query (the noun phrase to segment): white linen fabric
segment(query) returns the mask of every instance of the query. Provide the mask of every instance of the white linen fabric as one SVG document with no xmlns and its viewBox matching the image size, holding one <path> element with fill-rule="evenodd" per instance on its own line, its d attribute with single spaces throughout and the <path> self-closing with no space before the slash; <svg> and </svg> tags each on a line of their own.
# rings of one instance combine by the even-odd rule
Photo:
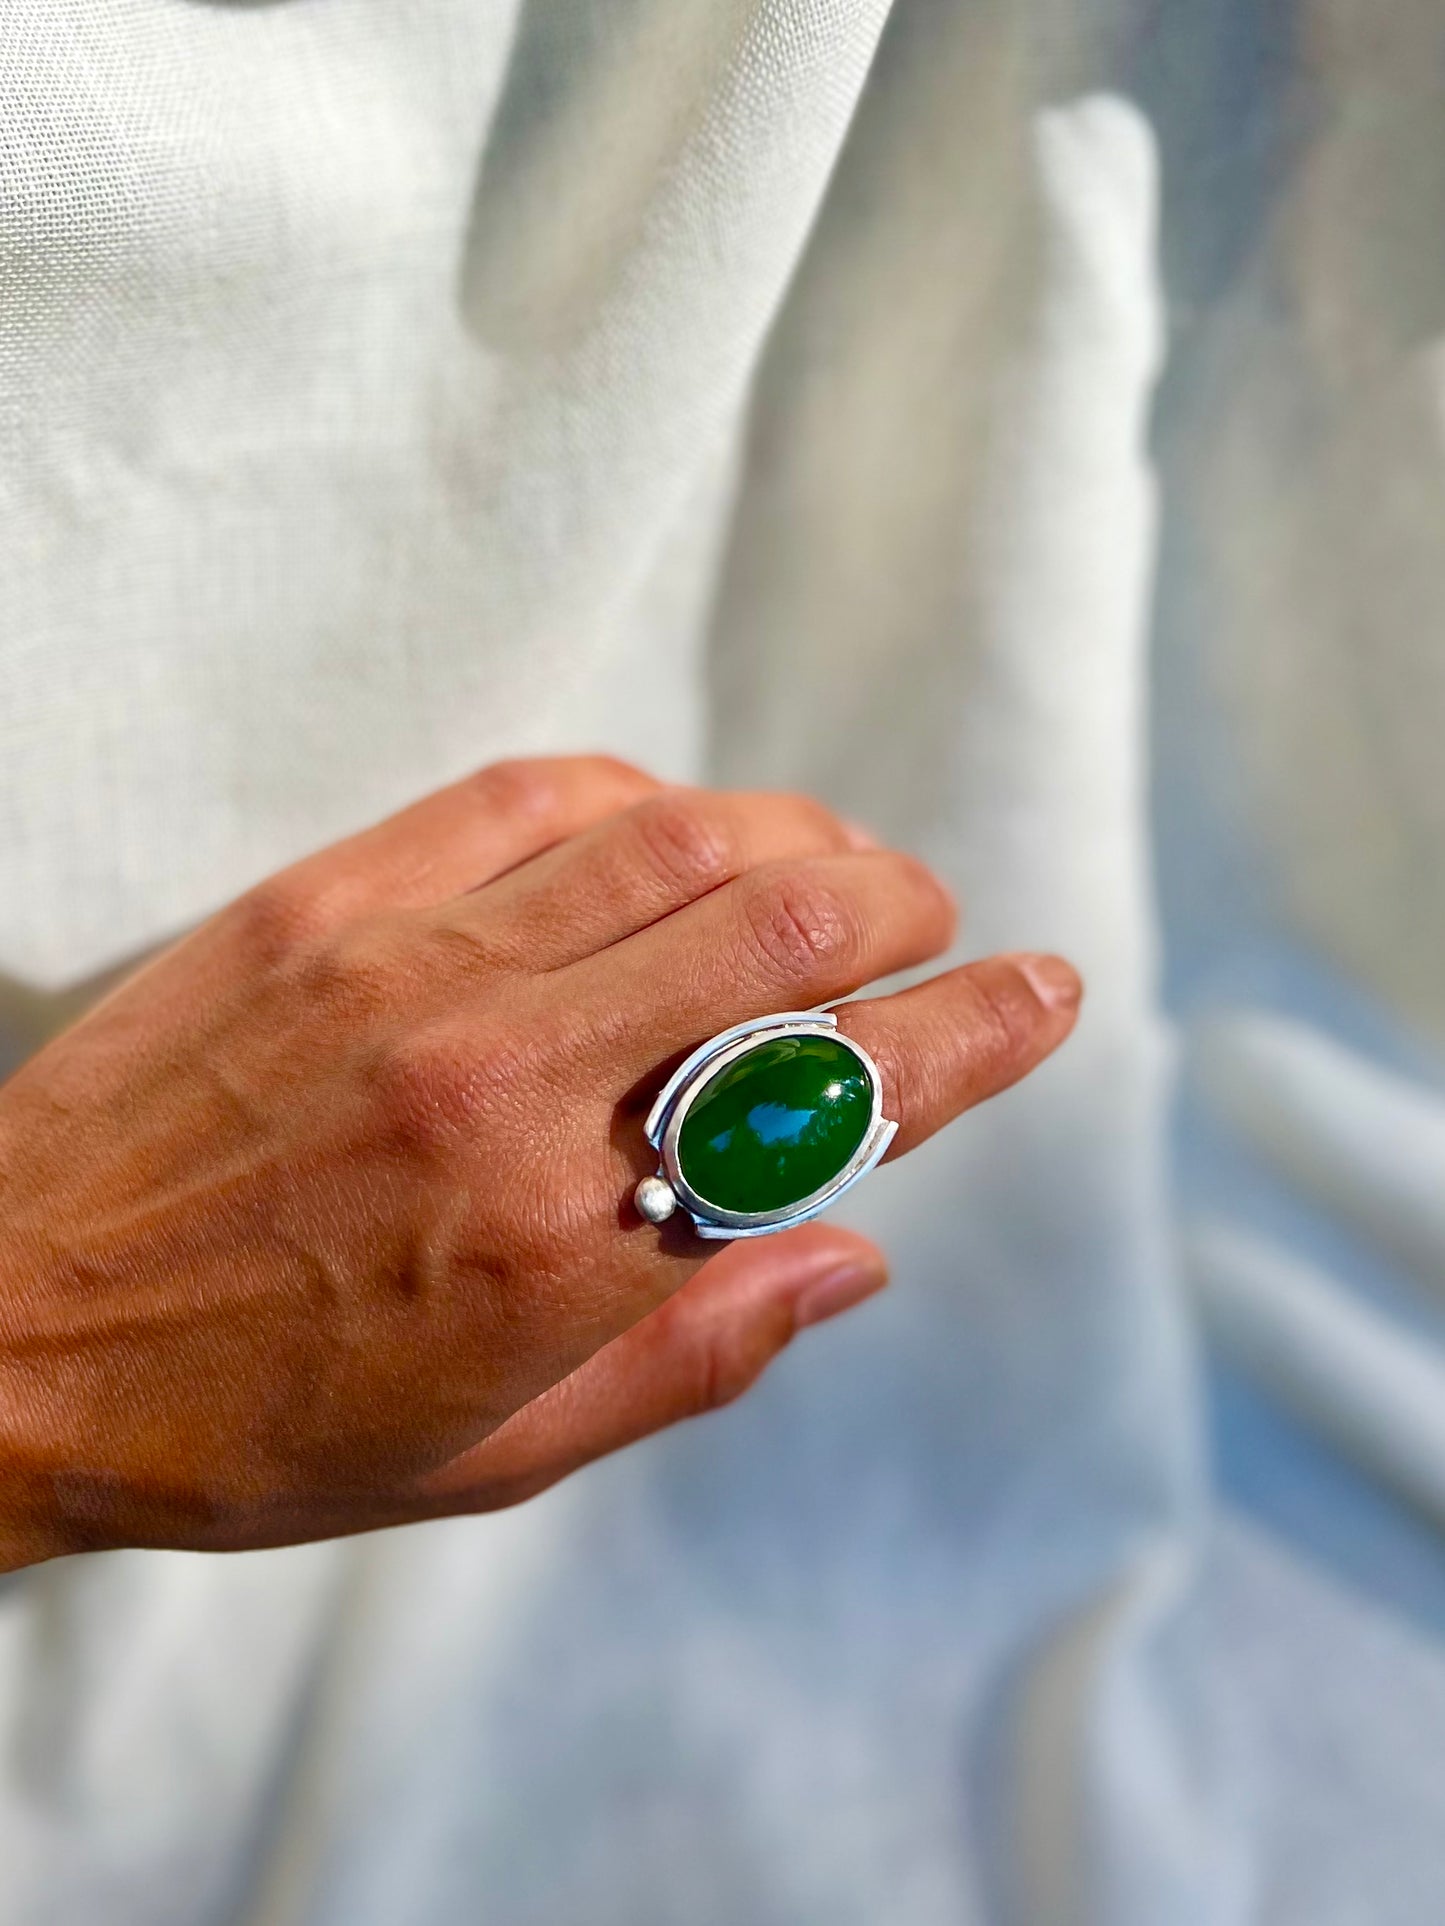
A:
<svg viewBox="0 0 1445 1926">
<path fill-rule="evenodd" d="M 66 1562 L 0 1581 L 0 1921 L 6 1926 L 568 1926 L 1216 1926 L 1412 1926 L 1445 1910 L 1445 1567 L 1436 1536 L 1445 1517 L 1445 1088 L 1441 589 L 1445 0 L 1371 13 L 1340 0 L 1072 6 L 987 0 L 3 0 L 0 41 L 0 1008 L 15 1056 L 74 1011 L 85 986 L 284 861 L 497 754 L 606 745 L 669 772 L 811 787 L 927 853 L 970 903 L 969 947 L 1059 946 L 1091 981 L 1079 1036 L 1037 1079 L 871 1182 L 854 1212 L 895 1254 L 889 1299 L 802 1346 L 743 1408 L 605 1465 L 514 1515 L 226 1561 L 140 1553 Z"/>
</svg>

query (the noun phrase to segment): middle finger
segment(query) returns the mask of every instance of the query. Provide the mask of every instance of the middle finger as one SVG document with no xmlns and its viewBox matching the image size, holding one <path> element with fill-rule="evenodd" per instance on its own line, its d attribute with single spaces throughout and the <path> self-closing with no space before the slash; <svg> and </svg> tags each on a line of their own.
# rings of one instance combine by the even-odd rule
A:
<svg viewBox="0 0 1445 1926">
<path fill-rule="evenodd" d="M 952 940 L 957 911 L 945 888 L 920 861 L 897 852 L 877 850 L 766 864 L 610 949 L 559 972 L 552 982 L 566 1000 L 569 1026 L 615 1099 L 666 1058 L 740 1021 L 780 1011 L 810 1008 L 938 955 Z"/>
</svg>

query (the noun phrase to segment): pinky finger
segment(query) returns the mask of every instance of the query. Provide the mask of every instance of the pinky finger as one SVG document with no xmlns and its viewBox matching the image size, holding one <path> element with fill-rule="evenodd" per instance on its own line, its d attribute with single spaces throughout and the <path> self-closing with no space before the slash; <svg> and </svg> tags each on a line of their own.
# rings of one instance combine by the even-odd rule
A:
<svg viewBox="0 0 1445 1926">
<path fill-rule="evenodd" d="M 835 1316 L 883 1287 L 887 1271 L 878 1250 L 855 1233 L 832 1225 L 814 1224 L 772 1238 L 729 1245 L 668 1301 L 508 1420 L 485 1440 L 427 1477 L 417 1493 L 419 1514 L 494 1509 L 524 1500 L 582 1466 L 682 1420 L 728 1405 L 748 1389 L 802 1328 Z"/>
</svg>

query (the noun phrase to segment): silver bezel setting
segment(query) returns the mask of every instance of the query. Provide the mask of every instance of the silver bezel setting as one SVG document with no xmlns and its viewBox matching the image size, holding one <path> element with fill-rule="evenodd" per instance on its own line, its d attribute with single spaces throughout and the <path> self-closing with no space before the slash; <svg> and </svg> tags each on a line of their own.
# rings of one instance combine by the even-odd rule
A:
<svg viewBox="0 0 1445 1926">
<path fill-rule="evenodd" d="M 880 1162 L 899 1126 L 882 1115 L 882 1079 L 877 1067 L 866 1051 L 852 1039 L 839 1033 L 836 1015 L 827 1009 L 760 1017 L 731 1027 L 705 1042 L 681 1064 L 659 1094 L 646 1120 L 646 1139 L 660 1152 L 659 1176 L 668 1183 L 702 1239 L 726 1240 L 767 1235 L 810 1220 L 826 1209 Z M 694 1191 L 681 1172 L 677 1148 L 682 1125 L 697 1094 L 726 1065 L 773 1038 L 812 1034 L 840 1041 L 862 1064 L 869 1079 L 872 1101 L 868 1130 L 847 1164 L 817 1191 L 782 1209 L 761 1213 L 741 1213 L 722 1210 Z"/>
</svg>

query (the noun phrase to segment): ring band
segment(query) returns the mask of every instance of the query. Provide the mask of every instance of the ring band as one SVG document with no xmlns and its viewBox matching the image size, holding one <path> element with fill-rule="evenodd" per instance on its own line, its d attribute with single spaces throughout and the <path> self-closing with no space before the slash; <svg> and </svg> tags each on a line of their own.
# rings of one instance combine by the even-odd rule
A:
<svg viewBox="0 0 1445 1926">
<path fill-rule="evenodd" d="M 690 1054 L 661 1090 L 646 1121 L 647 1139 L 659 1153 L 659 1172 L 643 1178 L 634 1191 L 635 1206 L 646 1220 L 660 1225 L 682 1207 L 700 1237 L 719 1240 L 766 1235 L 807 1221 L 822 1212 L 881 1160 L 899 1125 L 882 1117 L 882 1081 L 877 1066 L 860 1046 L 841 1035 L 833 1012 L 815 1009 L 754 1019 L 722 1031 Z"/>
</svg>

